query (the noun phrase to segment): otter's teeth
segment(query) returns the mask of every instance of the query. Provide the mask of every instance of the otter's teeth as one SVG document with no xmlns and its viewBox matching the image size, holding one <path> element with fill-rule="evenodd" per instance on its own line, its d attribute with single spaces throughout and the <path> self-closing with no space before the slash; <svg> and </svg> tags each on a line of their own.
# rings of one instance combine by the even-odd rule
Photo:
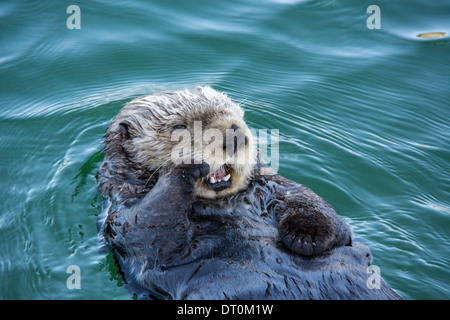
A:
<svg viewBox="0 0 450 320">
<path fill-rule="evenodd" d="M 230 178 L 231 177 L 230 174 L 225 175 L 227 172 L 224 166 L 221 166 L 220 168 L 213 172 L 208 174 L 206 178 L 207 181 L 209 181 L 209 183 L 213 184 L 224 181 L 228 181 Z"/>
</svg>

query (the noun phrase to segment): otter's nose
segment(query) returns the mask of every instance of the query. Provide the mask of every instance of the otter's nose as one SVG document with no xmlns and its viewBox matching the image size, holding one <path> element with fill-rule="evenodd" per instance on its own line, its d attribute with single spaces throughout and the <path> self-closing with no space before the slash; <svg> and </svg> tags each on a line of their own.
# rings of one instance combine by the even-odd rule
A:
<svg viewBox="0 0 450 320">
<path fill-rule="evenodd" d="M 244 133 L 237 125 L 233 124 L 229 127 L 231 128 L 226 130 L 226 136 L 223 143 L 223 148 L 230 156 L 236 153 L 239 147 L 243 144 L 247 145 L 248 141 L 247 137 Z"/>
</svg>

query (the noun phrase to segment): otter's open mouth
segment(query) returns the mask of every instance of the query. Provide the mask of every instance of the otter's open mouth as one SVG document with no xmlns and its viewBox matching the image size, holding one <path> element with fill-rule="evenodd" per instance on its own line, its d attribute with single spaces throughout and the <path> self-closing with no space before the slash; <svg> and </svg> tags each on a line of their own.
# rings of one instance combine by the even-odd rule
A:
<svg viewBox="0 0 450 320">
<path fill-rule="evenodd" d="M 204 178 L 205 186 L 209 189 L 216 191 L 220 191 L 225 189 L 231 187 L 232 183 L 231 172 L 232 168 L 225 164 L 215 171 L 211 173 L 208 174 L 206 178 Z"/>
</svg>

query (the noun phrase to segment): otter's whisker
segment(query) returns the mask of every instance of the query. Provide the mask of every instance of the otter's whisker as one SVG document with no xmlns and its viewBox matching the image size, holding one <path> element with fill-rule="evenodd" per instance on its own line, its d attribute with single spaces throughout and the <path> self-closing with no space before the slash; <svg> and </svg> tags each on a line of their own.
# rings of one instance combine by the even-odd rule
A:
<svg viewBox="0 0 450 320">
<path fill-rule="evenodd" d="M 146 188 L 149 182 L 154 175 L 156 173 L 168 162 L 172 159 L 169 159 L 165 161 L 155 170 L 153 172 L 147 180 L 144 186 L 144 188 Z"/>
</svg>

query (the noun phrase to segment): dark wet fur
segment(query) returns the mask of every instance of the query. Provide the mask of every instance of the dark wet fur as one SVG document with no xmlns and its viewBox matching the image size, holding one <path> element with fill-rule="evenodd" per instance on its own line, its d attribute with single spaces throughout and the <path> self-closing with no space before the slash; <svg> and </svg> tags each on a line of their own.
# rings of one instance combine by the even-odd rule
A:
<svg viewBox="0 0 450 320">
<path fill-rule="evenodd" d="M 277 175 L 262 176 L 257 168 L 246 190 L 230 197 L 212 200 L 193 198 L 193 181 L 207 174 L 206 165 L 170 167 L 165 168 L 156 173 L 143 170 L 130 161 L 118 144 L 106 143 L 105 160 L 99 171 L 99 187 L 105 198 L 106 219 L 100 222 L 100 231 L 119 264 L 129 290 L 139 298 L 162 299 L 401 299 L 398 295 L 382 281 L 380 289 L 369 289 L 367 285 L 370 274 L 366 273 L 371 257 L 367 247 L 352 238 L 349 228 L 328 204 L 306 187 Z"/>
</svg>

